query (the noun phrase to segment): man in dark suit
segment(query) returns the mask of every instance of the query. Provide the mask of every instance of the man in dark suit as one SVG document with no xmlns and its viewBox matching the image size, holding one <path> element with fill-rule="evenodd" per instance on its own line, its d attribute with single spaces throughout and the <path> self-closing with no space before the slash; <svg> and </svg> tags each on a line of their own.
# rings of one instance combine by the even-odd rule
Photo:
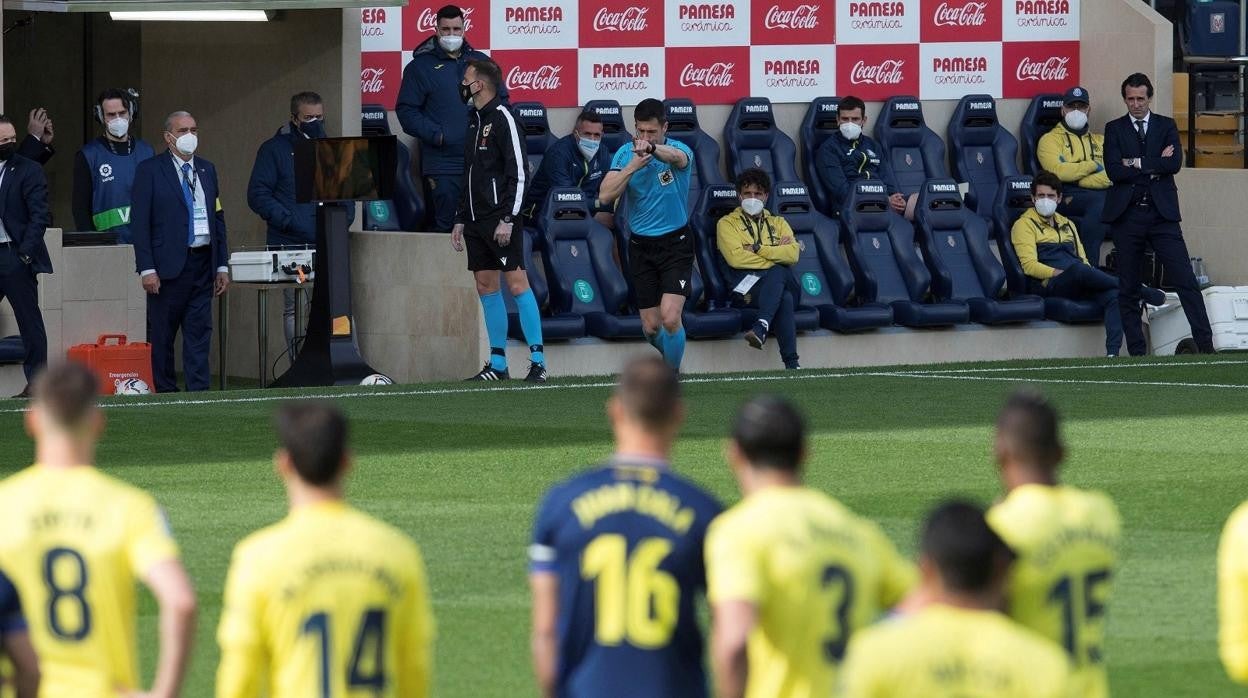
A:
<svg viewBox="0 0 1248 698">
<path fill-rule="evenodd" d="M 198 143 L 196 121 L 189 113 L 178 111 L 166 118 L 164 138 L 169 150 L 137 165 L 132 193 L 131 225 L 137 270 L 147 297 L 147 317 L 153 353 L 153 370 L 157 393 L 177 391 L 174 361 L 174 341 L 179 330 L 183 337 L 183 364 L 188 391 L 207 390 L 210 382 L 209 361 L 212 328 L 211 317 L 212 298 L 224 293 L 229 283 L 226 229 L 215 168 L 209 161 L 194 156 Z"/>
<path fill-rule="evenodd" d="M 1183 157 L 1177 127 L 1173 119 L 1150 112 L 1150 105 L 1154 90 L 1147 76 L 1136 72 L 1125 79 L 1120 88 L 1129 113 L 1106 124 L 1104 160 L 1107 173 L 1113 184 L 1108 192 L 1102 221 L 1110 225 L 1118 259 L 1119 301 L 1123 329 L 1131 356 L 1145 355 L 1147 348 L 1141 328 L 1141 269 L 1145 247 L 1152 248 L 1168 279 L 1175 286 L 1192 331 L 1193 338 L 1202 353 L 1213 353 L 1212 335 L 1204 302 L 1190 264 L 1188 251 L 1182 235 L 1178 197 L 1173 175 L 1181 169 Z"/>
<path fill-rule="evenodd" d="M 7 298 L 12 306 L 24 347 L 24 371 L 28 382 L 47 362 L 47 336 L 38 300 L 37 274 L 53 272 L 49 255 L 44 240 L 45 231 L 50 222 L 45 175 L 38 164 L 18 154 L 17 134 L 13 121 L 0 114 L 0 298 Z M 29 397 L 29 386 L 15 397 Z"/>
</svg>

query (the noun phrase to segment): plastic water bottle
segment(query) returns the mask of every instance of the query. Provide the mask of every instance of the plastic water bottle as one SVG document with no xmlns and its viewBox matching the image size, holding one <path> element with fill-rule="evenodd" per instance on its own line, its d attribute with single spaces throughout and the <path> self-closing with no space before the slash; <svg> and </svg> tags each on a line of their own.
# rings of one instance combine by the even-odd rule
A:
<svg viewBox="0 0 1248 698">
<path fill-rule="evenodd" d="M 1196 277 L 1198 282 L 1198 286 L 1202 289 L 1206 288 L 1212 285 L 1207 272 L 1203 258 L 1198 257 L 1195 259 L 1196 273 Z"/>
</svg>

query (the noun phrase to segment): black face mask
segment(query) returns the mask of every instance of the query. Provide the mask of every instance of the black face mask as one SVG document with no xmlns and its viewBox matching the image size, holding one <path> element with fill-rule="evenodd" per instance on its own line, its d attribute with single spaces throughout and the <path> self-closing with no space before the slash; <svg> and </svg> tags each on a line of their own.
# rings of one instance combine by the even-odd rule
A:
<svg viewBox="0 0 1248 698">
<path fill-rule="evenodd" d="M 323 120 L 302 123 L 294 122 L 296 129 L 309 139 L 326 138 L 326 133 Z"/>
<path fill-rule="evenodd" d="M 470 102 L 476 94 L 471 91 L 471 84 L 465 84 L 461 83 L 459 86 L 459 95 L 462 101 L 466 103 Z"/>
<path fill-rule="evenodd" d="M 15 142 L 11 142 L 0 145 L 0 161 L 9 161 L 16 153 L 19 145 Z"/>
</svg>

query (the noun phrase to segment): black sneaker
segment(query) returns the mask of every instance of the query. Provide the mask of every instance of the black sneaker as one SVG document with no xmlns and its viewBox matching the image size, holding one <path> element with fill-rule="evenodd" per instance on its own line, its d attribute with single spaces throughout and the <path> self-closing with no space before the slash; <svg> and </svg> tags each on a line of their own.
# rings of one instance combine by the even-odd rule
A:
<svg viewBox="0 0 1248 698">
<path fill-rule="evenodd" d="M 481 371 L 472 377 L 465 380 L 470 381 L 497 381 L 510 379 L 509 371 L 506 368 L 500 371 L 493 369 L 489 363 L 486 363 Z"/>
<path fill-rule="evenodd" d="M 745 338 L 748 344 L 753 348 L 761 350 L 766 342 L 767 334 L 767 330 L 761 322 L 756 322 L 749 331 L 745 334 Z"/>
<path fill-rule="evenodd" d="M 545 365 L 541 363 L 531 362 L 529 371 L 524 379 L 526 382 L 537 383 L 545 383 L 547 379 L 547 371 Z"/>
</svg>

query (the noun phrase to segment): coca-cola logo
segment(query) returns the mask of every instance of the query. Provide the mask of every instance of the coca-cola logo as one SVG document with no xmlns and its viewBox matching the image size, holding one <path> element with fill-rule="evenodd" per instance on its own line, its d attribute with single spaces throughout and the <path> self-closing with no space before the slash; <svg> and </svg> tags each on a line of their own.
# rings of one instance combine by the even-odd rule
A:
<svg viewBox="0 0 1248 698">
<path fill-rule="evenodd" d="M 361 70 L 361 94 L 379 94 L 383 92 L 384 88 L 383 78 L 386 71 L 386 68 L 365 68 Z"/>
<path fill-rule="evenodd" d="M 631 6 L 621 11 L 615 12 L 609 11 L 605 8 L 600 8 L 593 18 L 593 30 L 598 31 L 643 32 L 648 28 L 646 16 L 649 7 L 641 7 Z"/>
<path fill-rule="evenodd" d="M 1025 56 L 1020 61 L 1016 68 L 1016 78 L 1021 81 L 1063 81 L 1068 79 L 1069 74 L 1068 65 L 1070 58 L 1052 56 L 1040 61 L 1034 61 Z"/>
<path fill-rule="evenodd" d="M 437 28 L 437 20 L 436 11 L 430 8 L 424 8 L 418 16 L 416 26 L 418 32 L 434 32 Z M 464 32 L 470 31 L 472 25 L 471 17 L 475 8 L 461 8 L 464 15 Z"/>
<path fill-rule="evenodd" d="M 818 28 L 818 13 L 820 9 L 820 5 L 802 4 L 792 9 L 782 11 L 778 5 L 772 5 L 765 15 L 764 24 L 766 29 L 810 30 Z"/>
<path fill-rule="evenodd" d="M 681 87 L 730 87 L 733 83 L 733 71 L 735 67 L 735 63 L 717 62 L 708 66 L 697 67 L 692 63 L 686 63 L 680 74 L 679 83 Z"/>
<path fill-rule="evenodd" d="M 972 27 L 980 27 L 985 25 L 987 21 L 986 14 L 987 2 L 966 2 L 960 6 L 950 7 L 948 2 L 942 2 L 936 9 L 934 17 L 934 25 L 939 26 Z"/>
<path fill-rule="evenodd" d="M 560 74 L 562 66 L 543 65 L 533 70 L 522 70 L 517 66 L 513 66 L 509 71 L 506 78 L 507 88 L 512 89 L 545 90 L 554 90 L 559 89 L 561 83 Z"/>
<path fill-rule="evenodd" d="M 890 59 L 871 66 L 860 60 L 856 63 L 850 73 L 850 84 L 891 85 L 900 85 L 903 81 L 902 70 L 905 64 L 904 60 Z"/>
<path fill-rule="evenodd" d="M 549 23 L 562 22 L 564 18 L 563 8 L 559 6 L 532 6 L 530 7 L 506 7 L 504 13 L 504 21 L 509 22 L 517 22 L 532 23 L 536 22 Z"/>
</svg>

